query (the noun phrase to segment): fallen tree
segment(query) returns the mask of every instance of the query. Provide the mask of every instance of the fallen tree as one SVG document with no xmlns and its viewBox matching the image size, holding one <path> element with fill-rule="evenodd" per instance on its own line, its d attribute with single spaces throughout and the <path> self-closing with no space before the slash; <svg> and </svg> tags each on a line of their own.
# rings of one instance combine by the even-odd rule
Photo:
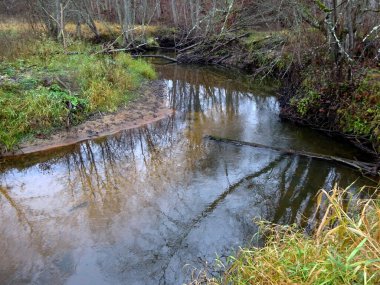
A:
<svg viewBox="0 0 380 285">
<path fill-rule="evenodd" d="M 267 149 L 278 152 L 285 155 L 294 155 L 327 161 L 333 162 L 348 166 L 355 169 L 359 170 L 363 175 L 367 175 L 376 177 L 380 176 L 380 162 L 376 163 L 357 161 L 339 157 L 314 153 L 310 152 L 300 151 L 278 147 L 269 146 L 256 143 L 237 140 L 209 135 L 204 138 L 214 141 L 224 143 L 233 144 L 239 146 L 248 146 L 258 148 L 262 148 Z"/>
<path fill-rule="evenodd" d="M 162 55 L 149 55 L 135 54 L 137 55 L 132 55 L 132 57 L 137 58 L 141 57 L 148 58 L 158 58 L 166 60 L 177 63 L 177 59 Z"/>
</svg>

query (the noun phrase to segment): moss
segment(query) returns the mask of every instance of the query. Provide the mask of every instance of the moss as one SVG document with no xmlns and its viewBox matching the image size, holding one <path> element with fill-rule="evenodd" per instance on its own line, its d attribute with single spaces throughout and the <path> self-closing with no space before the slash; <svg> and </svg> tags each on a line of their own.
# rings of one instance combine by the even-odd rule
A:
<svg viewBox="0 0 380 285">
<path fill-rule="evenodd" d="M 376 145 L 378 145 L 378 151 L 380 151 L 380 69 L 370 69 L 363 78 L 357 88 L 353 93 L 350 100 L 339 109 L 338 112 L 340 116 L 340 121 L 341 125 L 345 131 L 361 136 L 367 136 Z"/>
<path fill-rule="evenodd" d="M 298 98 L 296 97 L 291 99 L 291 104 L 296 107 L 297 111 L 301 116 L 305 116 L 312 107 L 314 108 L 318 107 L 318 102 L 321 97 L 321 95 L 317 92 L 313 90 L 307 90 L 307 92 L 303 93 L 303 95 Z"/>
<path fill-rule="evenodd" d="M 292 60 L 291 54 L 283 48 L 288 41 L 289 36 L 287 31 L 250 31 L 249 35 L 241 39 L 240 46 L 245 49 L 247 56 L 244 60 L 252 62 L 254 66 L 263 72 L 263 74 L 283 74 L 291 64 Z"/>
<path fill-rule="evenodd" d="M 357 136 L 372 144 L 374 149 L 380 153 L 380 69 L 376 68 L 368 70 L 362 78 L 354 78 L 352 82 L 346 81 L 336 81 L 331 79 L 329 75 L 330 73 L 316 65 L 312 64 L 301 72 L 301 83 L 296 93 L 290 98 L 289 103 L 293 113 L 298 115 L 294 117 L 301 117 L 304 121 L 317 126 L 323 125 L 325 128 L 329 128 L 340 132 Z"/>
<path fill-rule="evenodd" d="M 245 38 L 243 42 L 246 46 L 249 49 L 253 49 L 254 46 L 258 43 L 270 37 L 271 37 L 272 34 L 269 32 L 252 31 L 247 38 Z"/>
<path fill-rule="evenodd" d="M 299 115 L 304 118 L 308 113 L 313 111 L 319 109 L 322 96 L 320 91 L 326 88 L 327 82 L 324 78 L 323 74 L 319 74 L 319 76 L 315 76 L 317 73 L 309 68 L 302 73 L 303 78 L 301 82 L 300 87 L 297 91 L 295 96 L 290 100 L 290 105 L 294 107 Z"/>
<path fill-rule="evenodd" d="M 243 42 L 248 49 L 254 49 L 259 45 L 260 45 L 264 42 L 268 43 L 268 41 L 281 41 L 285 39 L 287 35 L 287 31 L 258 31 L 252 30 L 246 38 L 244 38 Z"/>
</svg>

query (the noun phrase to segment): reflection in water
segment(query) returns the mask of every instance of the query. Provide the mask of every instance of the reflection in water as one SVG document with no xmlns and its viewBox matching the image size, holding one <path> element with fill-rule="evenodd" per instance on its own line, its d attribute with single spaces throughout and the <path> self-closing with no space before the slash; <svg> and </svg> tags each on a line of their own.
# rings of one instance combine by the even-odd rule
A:
<svg viewBox="0 0 380 285">
<path fill-rule="evenodd" d="M 171 66 L 159 66 L 159 72 L 167 84 L 169 106 L 177 110 L 174 116 L 139 129 L 125 131 L 113 137 L 86 142 L 56 154 L 30 156 L 19 161 L 10 160 L 1 164 L 0 185 L 0 252 L 0 284 L 180 284 L 189 277 L 192 270 L 214 260 L 217 254 L 227 256 L 240 245 L 249 243 L 257 229 L 252 220 L 257 217 L 280 223 L 298 223 L 306 226 L 314 223 L 314 196 L 320 187 L 330 188 L 338 181 L 344 186 L 356 179 L 358 174 L 344 167 L 304 158 L 283 156 L 271 151 L 223 144 L 203 140 L 204 136 L 210 134 L 267 144 L 351 157 L 355 155 L 355 151 L 337 143 L 332 147 L 331 142 L 314 132 L 277 122 L 278 105 L 274 96 L 264 90 L 254 89 L 242 78 L 215 69 Z M 354 185 L 359 186 L 367 182 L 360 180 Z"/>
</svg>

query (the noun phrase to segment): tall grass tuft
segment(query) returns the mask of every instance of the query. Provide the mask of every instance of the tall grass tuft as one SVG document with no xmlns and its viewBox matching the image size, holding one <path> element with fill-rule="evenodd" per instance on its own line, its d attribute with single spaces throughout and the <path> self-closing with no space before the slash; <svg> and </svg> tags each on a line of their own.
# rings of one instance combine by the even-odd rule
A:
<svg viewBox="0 0 380 285">
<path fill-rule="evenodd" d="M 354 199 L 348 191 L 335 187 L 331 192 L 321 191 L 318 197 L 318 205 L 319 209 L 324 206 L 325 214 L 318 224 L 312 236 L 308 236 L 301 230 L 295 226 L 276 225 L 266 222 L 259 222 L 260 226 L 266 238 L 265 246 L 261 248 L 254 247 L 242 249 L 236 257 L 231 257 L 232 261 L 227 267 L 221 280 L 213 279 L 201 282 L 196 281 L 192 284 L 329 284 L 380 284 L 380 202 L 378 198 L 363 200 Z M 323 198 L 327 199 L 322 203 Z"/>
</svg>

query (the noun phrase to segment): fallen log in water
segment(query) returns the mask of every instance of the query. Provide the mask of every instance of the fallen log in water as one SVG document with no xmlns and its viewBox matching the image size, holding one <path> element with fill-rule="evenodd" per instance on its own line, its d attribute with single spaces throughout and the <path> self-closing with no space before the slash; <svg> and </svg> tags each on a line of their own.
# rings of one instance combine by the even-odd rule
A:
<svg viewBox="0 0 380 285">
<path fill-rule="evenodd" d="M 131 56 L 134 58 L 144 57 L 147 58 L 158 58 L 167 60 L 171 62 L 177 63 L 179 61 L 175 58 L 170 57 L 163 55 L 153 55 L 147 54 L 149 55 L 141 54 L 132 54 Z M 124 52 L 129 51 L 134 49 L 132 48 L 120 48 L 122 49 L 103 50 L 99 52 L 94 53 L 97 54 L 109 54 L 113 53 Z M 64 54 L 69 55 L 74 55 L 81 54 L 81 52 L 67 52 Z M 142 46 L 144 45 L 139 45 Z"/>
<path fill-rule="evenodd" d="M 291 149 L 287 149 L 283 148 L 264 145 L 252 142 L 248 142 L 226 138 L 218 137 L 209 135 L 204 138 L 219 142 L 227 143 L 236 145 L 241 146 L 241 145 L 272 150 L 287 155 L 297 155 L 305 157 L 327 161 L 339 163 L 361 171 L 364 175 L 380 176 L 379 166 L 378 164 L 359 161 L 352 160 L 334 156 L 313 153 L 311 152 L 299 151 Z"/>
<path fill-rule="evenodd" d="M 159 58 L 167 60 L 173 62 L 177 62 L 177 59 L 162 55 L 133 55 L 131 56 L 135 58 L 139 57 L 154 58 Z"/>
</svg>

